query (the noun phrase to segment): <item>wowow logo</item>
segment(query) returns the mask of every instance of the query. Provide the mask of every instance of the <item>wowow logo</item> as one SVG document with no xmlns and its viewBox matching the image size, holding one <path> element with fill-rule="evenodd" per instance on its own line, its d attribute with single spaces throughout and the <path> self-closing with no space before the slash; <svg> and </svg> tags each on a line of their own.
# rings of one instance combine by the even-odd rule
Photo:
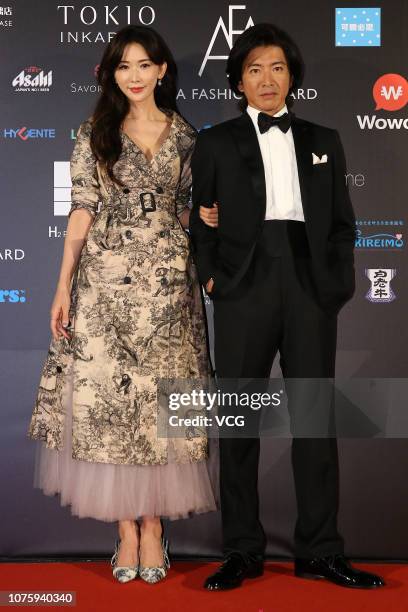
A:
<svg viewBox="0 0 408 612">
<path fill-rule="evenodd" d="M 71 186 L 72 186 L 70 174 L 70 163 L 65 161 L 63 162 L 57 160 L 54 164 L 54 216 L 67 216 L 71 206 Z"/>
<path fill-rule="evenodd" d="M 220 31 L 222 31 L 230 51 L 233 45 L 233 36 L 240 34 L 250 27 L 254 25 L 252 17 L 249 17 L 246 25 L 243 30 L 235 30 L 233 27 L 233 12 L 237 10 L 246 10 L 246 5 L 229 5 L 228 10 L 228 30 L 223 20 L 222 16 L 220 16 L 209 44 L 198 74 L 201 77 L 206 66 L 208 60 L 227 60 L 229 55 L 211 55 L 214 46 Z"/>
<path fill-rule="evenodd" d="M 375 104 L 375 111 L 384 110 L 390 112 L 398 111 L 405 107 L 408 101 L 408 82 L 404 77 L 398 74 L 389 73 L 378 78 L 373 87 L 372 91 Z M 391 129 L 395 130 L 404 129 L 408 129 L 408 117 L 388 118 L 378 117 L 375 114 L 371 115 L 356 115 L 360 129 Z"/>
<path fill-rule="evenodd" d="M 406 79 L 400 75 L 396 74 L 386 74 L 379 78 L 374 85 L 373 90 L 373 96 L 376 103 L 376 110 L 382 109 L 390 111 L 394 111 L 399 110 L 407 104 L 408 100 L 408 83 Z"/>
</svg>

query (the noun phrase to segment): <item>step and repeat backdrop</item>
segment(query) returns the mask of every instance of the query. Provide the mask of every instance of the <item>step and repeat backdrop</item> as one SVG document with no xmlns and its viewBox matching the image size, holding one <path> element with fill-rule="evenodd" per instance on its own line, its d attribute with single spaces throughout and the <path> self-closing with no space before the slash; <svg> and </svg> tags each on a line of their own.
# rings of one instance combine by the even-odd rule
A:
<svg viewBox="0 0 408 612">
<path fill-rule="evenodd" d="M 54 0 L 22 1 L 0 3 L 0 90 L 1 192 L 0 227 L 0 437 L 0 467 L 2 502 L 0 529 L 0 555 L 16 557 L 50 555 L 101 554 L 110 552 L 117 525 L 72 517 L 68 508 L 32 487 L 35 443 L 25 437 L 43 362 L 49 343 L 49 311 L 58 275 L 70 201 L 69 161 L 79 124 L 90 115 L 98 95 L 96 72 L 105 46 L 118 30 L 129 24 L 143 24 L 157 28 L 172 49 L 179 68 L 178 102 L 181 113 L 199 130 L 238 115 L 237 100 L 229 88 L 225 72 L 226 57 L 238 34 L 257 22 L 273 22 L 289 32 L 300 47 L 307 67 L 303 86 L 295 94 L 294 111 L 298 116 L 339 130 L 348 160 L 347 181 L 356 214 L 356 294 L 341 312 L 339 323 L 337 374 L 343 378 L 403 379 L 407 373 L 407 342 L 406 225 L 408 221 L 407 154 L 408 106 L 408 2 L 404 0 L 374 1 L 363 7 L 357 2 L 322 0 L 303 2 L 292 0 L 253 1 L 231 4 L 223 0 L 190 1 L 184 0 L 71 1 L 67 5 Z M 346 540 L 346 553 L 358 558 L 408 558 L 408 483 L 408 441 L 403 430 L 398 438 L 349 438 L 339 440 L 341 476 L 340 528 Z M 296 510 L 288 439 L 264 438 L 261 445 L 260 488 L 262 519 L 269 539 L 268 554 L 290 558 Z M 221 553 L 220 515 L 216 513 L 169 524 L 173 554 L 210 557 Z M 212 305 L 206 304 L 212 346 Z M 280 375 L 276 365 L 272 374 Z"/>
</svg>

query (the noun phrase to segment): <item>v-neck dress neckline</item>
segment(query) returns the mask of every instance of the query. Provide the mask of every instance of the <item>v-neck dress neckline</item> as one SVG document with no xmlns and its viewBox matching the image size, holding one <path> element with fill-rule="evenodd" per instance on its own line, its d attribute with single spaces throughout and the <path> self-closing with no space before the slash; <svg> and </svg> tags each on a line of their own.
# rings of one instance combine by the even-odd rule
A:
<svg viewBox="0 0 408 612">
<path fill-rule="evenodd" d="M 163 149 L 170 137 L 174 128 L 176 121 L 176 115 L 175 111 L 171 111 L 172 113 L 172 120 L 169 127 L 167 134 L 165 138 L 156 152 L 152 156 L 150 161 L 144 152 L 138 144 L 121 128 L 120 129 L 121 135 L 134 147 L 139 151 L 148 165 L 151 167 Z M 165 115 L 169 116 L 166 112 Z"/>
</svg>

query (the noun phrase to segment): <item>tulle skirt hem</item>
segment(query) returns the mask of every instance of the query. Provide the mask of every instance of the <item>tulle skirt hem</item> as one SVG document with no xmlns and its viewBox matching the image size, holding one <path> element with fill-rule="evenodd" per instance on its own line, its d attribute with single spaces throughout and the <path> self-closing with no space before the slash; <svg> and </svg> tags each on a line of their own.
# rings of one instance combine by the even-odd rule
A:
<svg viewBox="0 0 408 612">
<path fill-rule="evenodd" d="M 102 521 L 135 520 L 144 516 L 153 516 L 167 518 L 173 520 L 216 510 L 219 506 L 218 443 L 216 439 L 209 439 L 209 458 L 198 462 L 178 463 L 171 461 L 164 465 L 130 465 L 89 462 L 72 458 L 72 379 L 70 379 L 64 399 L 66 406 L 63 440 L 63 448 L 59 450 L 47 448 L 44 442 L 36 440 L 34 487 L 42 490 L 45 495 L 52 496 L 60 495 L 60 506 L 70 505 L 72 514 L 81 518 L 94 518 Z"/>
</svg>

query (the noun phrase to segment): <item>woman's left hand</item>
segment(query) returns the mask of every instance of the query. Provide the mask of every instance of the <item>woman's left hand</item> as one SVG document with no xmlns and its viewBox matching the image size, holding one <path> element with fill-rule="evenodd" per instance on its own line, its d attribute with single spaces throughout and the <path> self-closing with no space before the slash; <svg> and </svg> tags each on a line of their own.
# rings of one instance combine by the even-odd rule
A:
<svg viewBox="0 0 408 612">
<path fill-rule="evenodd" d="M 214 202 L 212 207 L 200 206 L 199 211 L 199 215 L 202 221 L 207 225 L 214 228 L 218 227 L 218 202 Z"/>
</svg>

